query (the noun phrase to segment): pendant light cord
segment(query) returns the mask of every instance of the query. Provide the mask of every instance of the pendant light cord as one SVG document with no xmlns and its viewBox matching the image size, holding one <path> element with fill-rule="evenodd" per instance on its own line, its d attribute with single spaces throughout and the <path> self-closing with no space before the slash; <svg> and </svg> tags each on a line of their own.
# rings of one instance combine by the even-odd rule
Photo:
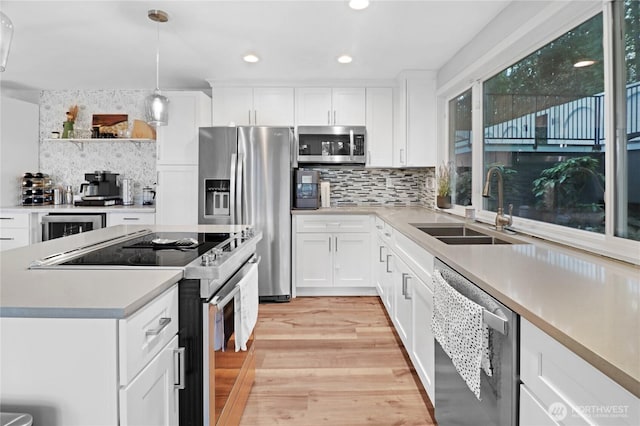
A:
<svg viewBox="0 0 640 426">
<path fill-rule="evenodd" d="M 160 45 L 159 26 L 159 22 L 156 22 L 157 32 L 157 41 L 156 62 L 156 91 L 159 91 L 159 73 L 160 53 Z"/>
</svg>

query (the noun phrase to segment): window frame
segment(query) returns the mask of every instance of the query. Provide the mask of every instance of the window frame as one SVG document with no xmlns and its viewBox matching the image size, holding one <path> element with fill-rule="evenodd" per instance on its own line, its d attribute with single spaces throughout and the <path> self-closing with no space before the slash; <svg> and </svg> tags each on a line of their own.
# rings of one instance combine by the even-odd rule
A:
<svg viewBox="0 0 640 426">
<path fill-rule="evenodd" d="M 472 207 L 476 209 L 476 217 L 479 222 L 493 224 L 496 212 L 484 210 L 481 193 L 484 182 L 483 145 L 483 82 L 589 19 L 601 13 L 603 21 L 603 36 L 605 92 L 605 141 L 606 145 L 605 166 L 605 233 L 601 234 L 549 223 L 513 216 L 513 228 L 522 233 L 632 263 L 640 265 L 640 242 L 615 236 L 616 210 L 616 156 L 619 146 L 616 136 L 615 78 L 613 72 L 615 68 L 613 51 L 614 7 L 613 0 L 588 4 L 581 12 L 573 14 L 572 19 L 567 20 L 565 14 L 558 13 L 560 9 L 568 10 L 577 1 L 567 2 L 562 6 L 552 5 L 533 18 L 531 27 L 511 36 L 508 42 L 487 52 L 453 80 L 441 86 L 438 92 L 438 107 L 443 112 L 444 122 L 439 127 L 445 144 L 439 148 L 439 163 L 449 160 L 449 120 L 448 103 L 471 87 L 472 91 Z M 454 205 L 447 212 L 464 217 L 465 206 Z M 541 34 L 540 28 L 547 31 Z"/>
</svg>

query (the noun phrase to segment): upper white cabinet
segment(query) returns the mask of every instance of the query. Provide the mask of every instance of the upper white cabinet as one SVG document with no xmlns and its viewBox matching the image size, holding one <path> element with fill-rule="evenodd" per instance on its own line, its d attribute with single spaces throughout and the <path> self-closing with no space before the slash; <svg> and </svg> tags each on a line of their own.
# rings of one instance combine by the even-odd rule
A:
<svg viewBox="0 0 640 426">
<path fill-rule="evenodd" d="M 156 209 L 155 222 L 159 225 L 194 225 L 198 223 L 197 207 L 198 203 L 198 165 L 172 166 L 165 166 L 159 165 L 157 169 L 156 204 Z"/>
<path fill-rule="evenodd" d="M 213 87 L 213 125 L 225 126 L 230 124 L 245 125 L 294 126 L 294 93 L 293 88 L 269 87 L 253 88 L 247 87 Z"/>
<path fill-rule="evenodd" d="M 367 133 L 366 137 L 367 149 L 367 154 L 366 165 L 370 167 L 393 167 L 393 88 L 366 88 L 366 123 Z"/>
<path fill-rule="evenodd" d="M 167 126 L 159 127 L 157 131 L 157 164 L 168 165 L 198 165 L 198 141 L 199 127 L 209 126 L 211 122 L 211 99 L 202 92 L 194 91 L 168 91 L 163 94 L 169 98 L 169 122 Z"/>
<path fill-rule="evenodd" d="M 295 92 L 296 106 L 296 125 L 366 125 L 366 93 L 364 88 L 330 88 L 314 87 L 312 88 L 296 88 Z"/>
<path fill-rule="evenodd" d="M 408 71 L 400 74 L 396 91 L 395 110 L 396 131 L 394 140 L 393 163 L 394 167 L 432 167 L 437 165 L 437 141 L 436 74 L 431 71 Z"/>
</svg>

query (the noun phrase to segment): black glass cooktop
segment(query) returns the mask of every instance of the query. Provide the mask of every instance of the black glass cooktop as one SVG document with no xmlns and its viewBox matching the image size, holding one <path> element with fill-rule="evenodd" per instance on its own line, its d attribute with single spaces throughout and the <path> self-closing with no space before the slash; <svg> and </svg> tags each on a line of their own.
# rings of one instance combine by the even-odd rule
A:
<svg viewBox="0 0 640 426">
<path fill-rule="evenodd" d="M 82 256 L 63 263 L 63 265 L 93 266 L 164 266 L 168 267 L 177 266 L 185 266 L 230 237 L 230 233 L 208 233 L 162 232 L 149 234 L 93 251 Z M 184 246 L 168 244 L 156 244 L 151 241 L 160 239 L 169 240 L 182 240 L 191 237 L 199 243 L 189 246 Z"/>
</svg>

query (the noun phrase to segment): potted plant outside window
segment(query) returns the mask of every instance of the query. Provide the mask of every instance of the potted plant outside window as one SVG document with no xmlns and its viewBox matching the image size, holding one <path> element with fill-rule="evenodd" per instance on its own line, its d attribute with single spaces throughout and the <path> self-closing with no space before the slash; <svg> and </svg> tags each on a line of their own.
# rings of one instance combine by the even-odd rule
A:
<svg viewBox="0 0 640 426">
<path fill-rule="evenodd" d="M 444 163 L 444 162 L 438 167 L 437 180 L 437 192 L 436 203 L 438 208 L 444 209 L 448 209 L 452 207 L 451 202 L 451 190 L 453 173 L 454 171 L 452 162 Z"/>
</svg>

